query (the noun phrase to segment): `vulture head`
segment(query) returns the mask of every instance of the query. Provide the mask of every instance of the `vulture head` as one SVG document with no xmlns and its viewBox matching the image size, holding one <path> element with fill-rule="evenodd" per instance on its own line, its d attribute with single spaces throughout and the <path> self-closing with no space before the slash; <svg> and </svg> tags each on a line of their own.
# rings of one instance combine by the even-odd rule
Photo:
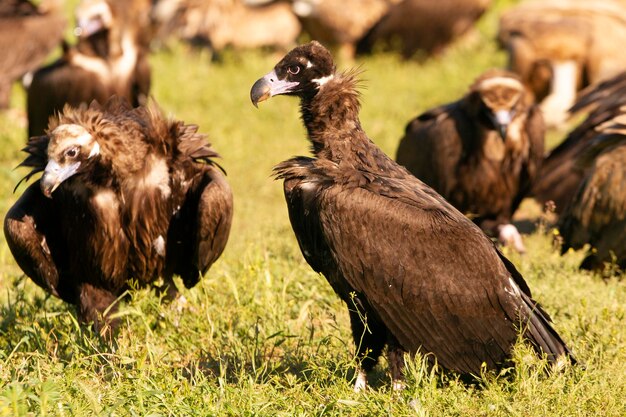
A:
<svg viewBox="0 0 626 417">
<path fill-rule="evenodd" d="M 525 101 L 526 91 L 524 86 L 518 76 L 512 73 L 501 71 L 490 71 L 477 79 L 470 89 L 470 102 L 475 106 L 474 111 L 478 113 L 479 119 L 485 120 L 490 126 L 498 132 L 503 141 L 506 139 L 507 131 L 509 125 L 516 115 L 521 112 L 521 108 L 525 106 Z"/>
<path fill-rule="evenodd" d="M 335 71 L 335 66 L 330 52 L 316 40 L 297 47 L 291 51 L 276 65 L 272 71 L 255 82 L 251 90 L 250 95 L 252 102 L 256 107 L 259 102 L 266 100 L 275 95 L 285 94 L 303 97 L 310 97 L 316 94 L 320 86 L 333 78 Z"/>
<path fill-rule="evenodd" d="M 100 147 L 98 143 L 91 133 L 82 126 L 75 124 L 61 124 L 49 133 L 49 140 L 47 153 L 48 161 L 40 182 L 42 193 L 49 198 L 59 185 L 71 177 L 85 170 L 94 161 L 96 156 L 100 154 Z"/>
<path fill-rule="evenodd" d="M 76 9 L 75 14 L 77 23 L 77 27 L 75 30 L 75 35 L 82 37 L 88 37 L 102 31 L 110 29 L 113 24 L 113 14 L 110 6 L 106 0 L 83 0 Z"/>
</svg>

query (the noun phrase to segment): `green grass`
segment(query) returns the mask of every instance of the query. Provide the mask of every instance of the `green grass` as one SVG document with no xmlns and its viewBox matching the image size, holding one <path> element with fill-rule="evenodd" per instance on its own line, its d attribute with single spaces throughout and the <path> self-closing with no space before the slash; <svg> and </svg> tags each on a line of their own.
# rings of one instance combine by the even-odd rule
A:
<svg viewBox="0 0 626 417">
<path fill-rule="evenodd" d="M 0 237 L 0 416 L 51 415 L 155 416 L 159 415 L 244 416 L 378 416 L 625 416 L 626 412 L 626 294 L 625 280 L 605 280 L 577 270 L 582 253 L 559 256 L 550 235 L 541 229 L 526 238 L 527 255 L 509 254 L 555 321 L 558 330 L 587 368 L 574 367 L 550 374 L 542 372 L 546 365 L 521 344 L 515 351 L 516 368 L 501 375 L 487 374 L 474 385 L 464 385 L 452 374 L 428 371 L 420 358 L 407 359 L 407 389 L 398 395 L 391 392 L 384 359 L 371 382 L 373 388 L 365 394 L 353 394 L 351 387 L 355 363 L 346 309 L 323 279 L 304 263 L 288 221 L 281 184 L 270 179 L 272 165 L 296 154 L 307 154 L 308 150 L 296 100 L 279 96 L 255 109 L 247 98 L 253 82 L 272 68 L 278 57 L 264 52 L 226 53 L 221 64 L 210 63 L 207 56 L 190 53 L 185 46 L 174 45 L 172 50 L 153 55 L 154 96 L 165 111 L 185 121 L 199 124 L 221 155 L 235 194 L 235 218 L 229 244 L 224 254 L 196 288 L 183 292 L 190 304 L 182 315 L 147 290 L 132 291 L 120 310 L 122 324 L 115 348 L 105 345 L 90 330 L 77 324 L 73 308 L 47 296 L 18 269 L 4 241 Z M 490 67 L 504 65 L 505 58 L 492 41 L 497 19 L 496 12 L 488 13 L 474 38 L 454 47 L 445 56 L 422 63 L 402 62 L 390 54 L 360 60 L 364 80 L 362 122 L 368 134 L 392 156 L 407 121 L 426 108 L 458 98 L 477 74 Z M 27 134 L 19 114 L 24 107 L 24 93 L 16 86 L 12 112 L 0 115 L 0 196 L 0 211 L 4 214 L 25 186 L 11 193 L 24 170 L 14 170 Z"/>
</svg>

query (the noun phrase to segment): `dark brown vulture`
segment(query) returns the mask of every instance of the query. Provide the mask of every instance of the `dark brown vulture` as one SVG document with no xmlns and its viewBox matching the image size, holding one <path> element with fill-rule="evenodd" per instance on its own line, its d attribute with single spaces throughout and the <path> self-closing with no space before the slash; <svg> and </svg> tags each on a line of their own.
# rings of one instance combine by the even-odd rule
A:
<svg viewBox="0 0 626 417">
<path fill-rule="evenodd" d="M 470 30 L 476 21 L 480 18 L 490 5 L 491 0 L 404 0 L 392 5 L 387 12 L 357 44 L 357 53 L 370 53 L 379 45 L 387 49 L 399 49 L 403 57 L 408 59 L 417 53 L 427 56 L 440 54 L 452 42 Z"/>
<path fill-rule="evenodd" d="M 577 135 L 568 138 L 574 141 L 563 155 L 569 156 L 569 161 L 561 161 L 570 171 L 561 171 L 562 179 L 570 189 L 571 197 L 560 218 L 558 226 L 563 240 L 562 252 L 566 252 L 569 248 L 580 249 L 586 244 L 590 245 L 591 249 L 581 265 L 583 269 L 602 271 L 607 263 L 615 262 L 622 270 L 626 267 L 626 110 L 626 73 L 606 82 L 587 92 L 573 109 L 594 107 L 588 118 L 577 129 Z M 551 162 L 556 167 L 556 159 Z M 553 171 L 552 178 L 557 174 Z"/>
<path fill-rule="evenodd" d="M 532 96 L 516 75 L 502 70 L 491 70 L 479 77 L 470 88 L 468 93 L 458 101 L 427 111 L 410 122 L 398 147 L 396 160 L 417 177 L 432 187 L 461 212 L 465 213 L 489 235 L 498 237 L 502 243 L 512 244 L 518 251 L 523 252 L 524 248 L 521 237 L 511 222 L 512 216 L 522 200 L 530 190 L 543 158 L 544 146 L 544 128 L 541 114 L 538 108 L 532 104 Z"/>
<path fill-rule="evenodd" d="M 504 13 L 501 17 L 498 40 L 509 56 L 509 69 L 519 74 L 525 83 L 531 87 L 541 105 L 548 126 L 560 126 L 566 121 L 568 109 L 574 104 L 577 90 L 613 76 L 626 67 L 626 59 L 622 51 L 626 38 L 626 4 L 620 0 L 545 0 L 530 2 L 522 2 Z"/>
<path fill-rule="evenodd" d="M 543 162 L 536 182 L 533 187 L 532 195 L 540 202 L 544 204 L 552 200 L 555 204 L 556 213 L 562 213 L 575 194 L 581 182 L 590 168 L 589 164 L 579 164 L 579 160 L 584 154 L 588 154 L 587 149 L 597 136 L 599 127 L 608 122 L 621 112 L 620 108 L 626 104 L 626 71 L 599 84 L 591 86 L 582 92 L 576 103 L 570 110 L 570 115 L 585 111 L 589 112 L 587 118 L 569 133 L 565 140 L 550 152 Z"/>
<path fill-rule="evenodd" d="M 64 46 L 64 55 L 55 62 L 36 71 L 27 92 L 27 110 L 29 122 L 29 137 L 43 134 L 49 119 L 54 113 L 62 110 L 65 104 L 75 106 L 95 100 L 102 104 L 114 95 L 128 99 L 134 106 L 145 103 L 150 87 L 150 69 L 147 57 L 148 52 L 146 34 L 149 22 L 149 0 L 135 0 L 128 2 L 121 0 L 83 0 L 76 10 L 78 42 L 76 46 Z"/>
<path fill-rule="evenodd" d="M 29 154 L 21 165 L 33 168 L 26 178 L 43 171 L 41 179 L 29 186 L 5 217 L 4 230 L 8 245 L 19 266 L 38 285 L 51 294 L 77 306 L 79 320 L 93 323 L 100 332 L 110 335 L 107 324 L 115 325 L 101 315 L 128 287 L 132 279 L 143 287 L 162 277 L 170 297 L 177 294 L 172 275 L 180 275 L 186 288 L 192 287 L 222 253 L 228 237 L 232 218 L 232 197 L 230 188 L 220 169 L 212 161 L 217 155 L 194 125 L 166 119 L 155 104 L 132 109 L 120 99 L 110 101 L 103 109 L 96 103 L 76 109 L 66 106 L 61 114 L 51 119 L 47 135 L 31 138 L 25 150 Z"/>
<path fill-rule="evenodd" d="M 27 0 L 1 0 L 0 5 L 0 50 L 2 54 L 0 61 L 0 109 L 5 109 L 9 107 L 11 88 L 13 82 L 31 71 L 35 70 L 61 41 L 66 22 L 56 0 L 43 1 L 39 7 Z"/>
<path fill-rule="evenodd" d="M 534 300 L 522 276 L 481 230 L 437 193 L 383 153 L 366 135 L 359 120 L 360 103 L 355 72 L 336 73 L 331 54 L 316 41 L 291 50 L 270 72 L 253 85 L 250 96 L 254 104 L 278 94 L 294 95 L 300 97 L 302 117 L 312 146 L 313 157 L 295 157 L 274 167 L 277 178 L 284 179 L 284 189 L 291 223 L 305 259 L 315 271 L 322 273 L 349 308 L 353 336 L 362 365 L 355 386 L 356 391 L 366 386 L 366 373 L 371 370 L 386 344 L 394 386 L 401 384 L 404 351 L 432 353 L 442 367 L 464 373 L 479 374 L 483 363 L 489 368 L 496 368 L 508 359 L 520 331 L 538 353 L 545 353 L 551 361 L 571 353 L 551 324 L 550 318 Z"/>
<path fill-rule="evenodd" d="M 626 268 L 626 113 L 621 108 L 613 125 L 605 125 L 601 127 L 593 142 L 586 151 L 594 156 L 584 155 L 579 163 L 588 164 L 587 173 L 572 200 L 560 218 L 558 227 L 563 239 L 562 253 L 565 253 L 569 248 L 580 249 L 587 244 L 592 247 L 580 267 L 588 270 L 603 271 L 607 263 L 615 262 L 620 269 Z"/>
</svg>

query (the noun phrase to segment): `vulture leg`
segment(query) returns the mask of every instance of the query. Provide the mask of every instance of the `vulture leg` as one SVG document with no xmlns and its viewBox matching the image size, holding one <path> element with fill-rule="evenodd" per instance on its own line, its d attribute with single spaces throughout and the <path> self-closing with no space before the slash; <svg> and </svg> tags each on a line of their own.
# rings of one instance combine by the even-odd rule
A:
<svg viewBox="0 0 626 417">
<path fill-rule="evenodd" d="M 364 309 L 359 305 L 349 310 L 353 338 L 357 349 L 357 355 L 360 361 L 360 367 L 354 387 L 354 392 L 359 392 L 363 390 L 367 387 L 367 375 L 375 366 L 387 342 L 388 331 L 382 322 L 374 318 L 373 314 L 368 314 L 367 311 L 374 311 L 370 309 Z M 362 303 L 357 300 L 358 305 Z"/>
<path fill-rule="evenodd" d="M 7 243 L 20 268 L 38 285 L 51 294 L 61 298 L 58 291 L 59 277 L 59 271 L 51 253 L 47 237 L 49 233 L 54 236 L 54 232 L 50 233 L 55 222 L 48 220 L 54 218 L 53 209 L 51 205 L 51 200 L 44 197 L 40 190 L 39 181 L 29 186 L 29 187 L 7 213 L 4 223 L 4 231 Z"/>
<path fill-rule="evenodd" d="M 162 296 L 164 301 L 168 302 L 172 302 L 176 300 L 179 296 L 179 291 L 173 279 L 173 275 L 170 273 L 166 273 L 163 277 L 163 285 L 154 285 L 153 288 L 156 294 L 160 297 Z"/>
<path fill-rule="evenodd" d="M 392 387 L 394 391 L 400 391 L 405 388 L 404 377 L 404 357 L 405 351 L 399 344 L 397 340 L 393 335 L 389 334 L 388 337 L 387 356 L 392 379 Z"/>
<path fill-rule="evenodd" d="M 498 239 L 501 244 L 512 247 L 519 253 L 527 253 L 521 236 L 518 230 L 514 225 L 509 223 L 510 224 L 502 224 L 498 226 Z"/>
<path fill-rule="evenodd" d="M 575 103 L 578 80 L 578 64 L 574 61 L 562 61 L 560 62 L 554 62 L 552 66 L 552 74 L 553 74 L 550 94 L 542 101 L 541 106 L 544 116 L 547 125 L 558 127 L 562 125 L 566 120 L 568 116 L 568 109 Z"/>
<path fill-rule="evenodd" d="M 509 218 L 499 218 L 495 220 L 491 219 L 486 219 L 478 222 L 478 226 L 488 235 L 493 237 L 497 237 L 499 242 L 504 246 L 512 247 L 514 249 L 519 253 L 526 253 L 526 249 L 521 235 L 515 226 L 511 224 Z"/>
<path fill-rule="evenodd" d="M 117 297 L 111 292 L 105 289 L 97 287 L 89 283 L 82 283 L 80 290 L 78 312 L 79 321 L 87 324 L 93 322 L 94 329 L 98 334 L 107 340 L 112 340 L 113 333 L 118 324 L 118 319 L 109 320 L 109 316 L 117 310 L 117 304 L 113 305 Z"/>
</svg>

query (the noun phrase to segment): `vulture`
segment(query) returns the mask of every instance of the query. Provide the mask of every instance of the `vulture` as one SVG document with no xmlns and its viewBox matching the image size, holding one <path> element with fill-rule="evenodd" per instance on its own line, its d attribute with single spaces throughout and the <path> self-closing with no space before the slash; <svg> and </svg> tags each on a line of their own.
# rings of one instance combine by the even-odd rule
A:
<svg viewBox="0 0 626 417">
<path fill-rule="evenodd" d="M 80 322 L 91 323 L 103 336 L 111 336 L 117 322 L 108 319 L 116 307 L 111 305 L 133 282 L 144 287 L 162 278 L 167 295 L 175 298 L 177 291 L 172 276 L 179 275 L 187 288 L 193 287 L 222 253 L 228 239 L 232 217 L 232 194 L 224 175 L 214 160 L 218 155 L 195 126 L 166 118 L 154 103 L 132 109 L 123 99 L 112 99 L 102 107 L 96 102 L 76 108 L 66 106 L 61 113 L 52 117 L 45 135 L 31 138 L 24 150 L 28 155 L 20 165 L 32 168 L 25 179 L 43 171 L 42 177 L 27 188 L 5 217 L 4 232 L 11 253 L 24 273 L 48 293 L 76 306 Z"/>
<path fill-rule="evenodd" d="M 313 157 L 298 156 L 283 162 L 275 167 L 276 178 L 284 180 L 284 191 L 291 223 L 304 258 L 315 271 L 324 275 L 334 290 L 348 307 L 353 337 L 361 363 L 354 390 L 367 387 L 366 377 L 386 345 L 394 387 L 402 387 L 403 352 L 432 354 L 441 367 L 465 374 L 479 374 L 484 364 L 492 370 L 507 362 L 520 332 L 539 354 L 545 354 L 551 362 L 574 356 L 552 326 L 550 317 L 534 299 L 523 277 L 479 228 L 432 189 L 386 155 L 368 138 L 359 121 L 359 97 L 357 72 L 336 72 L 331 54 L 319 43 L 315 41 L 292 49 L 267 75 L 254 82 L 250 94 L 253 105 L 280 93 L 300 97 L 301 115 L 312 147 Z"/>
<path fill-rule="evenodd" d="M 2 53 L 2 59 L 0 59 L 0 109 L 7 109 L 9 106 L 12 83 L 38 67 L 61 41 L 66 22 L 61 11 L 57 0 L 42 1 L 39 7 L 27 0 L 2 0 L 0 7 L 0 49 Z"/>
<path fill-rule="evenodd" d="M 408 123 L 397 151 L 396 160 L 414 175 L 434 189 L 456 208 L 467 215 L 489 235 L 498 237 L 503 244 L 510 244 L 521 253 L 525 250 L 520 234 L 511 223 L 512 216 L 522 200 L 530 192 L 544 156 L 544 127 L 541 112 L 533 103 L 532 95 L 515 74 L 502 70 L 490 70 L 478 77 L 469 89 L 468 93 L 458 101 L 429 110 Z"/>
<path fill-rule="evenodd" d="M 602 82 L 591 86 L 582 91 L 576 103 L 570 110 L 570 114 L 574 115 L 583 112 L 588 112 L 587 118 L 569 133 L 563 142 L 553 149 L 543 161 L 537 180 L 533 186 L 532 196 L 542 204 L 552 201 L 557 213 L 562 213 L 577 191 L 580 184 L 590 168 L 589 164 L 578 163 L 585 154 L 589 155 L 588 150 L 604 124 L 610 122 L 617 114 L 621 114 L 621 107 L 626 104 L 626 71 Z"/>
<path fill-rule="evenodd" d="M 580 249 L 588 243 L 591 248 L 579 268 L 602 272 L 608 263 L 615 263 L 622 271 L 626 266 L 626 109 L 620 108 L 612 120 L 599 127 L 592 142 L 578 163 L 586 166 L 587 172 L 571 201 L 560 218 L 558 225 L 563 244 L 562 253 L 567 252 L 570 248 Z"/>
<path fill-rule="evenodd" d="M 157 26 L 160 38 L 165 38 L 170 32 L 177 32 L 184 39 L 193 44 L 208 46 L 213 52 L 218 53 L 228 47 L 240 49 L 248 48 L 271 47 L 286 51 L 293 47 L 301 31 L 301 25 L 291 9 L 291 5 L 285 2 L 254 2 L 243 0 L 157 0 L 152 13 Z"/>
<path fill-rule="evenodd" d="M 62 110 L 65 104 L 75 106 L 95 100 L 103 104 L 114 95 L 125 98 L 136 106 L 145 102 L 149 94 L 151 74 L 147 56 L 148 55 L 146 34 L 149 26 L 149 0 L 134 0 L 130 2 L 122 0 L 83 0 L 76 9 L 78 43 L 74 46 L 63 45 L 63 55 L 56 61 L 37 70 L 27 91 L 28 137 L 42 135 L 48 124 L 50 116 Z"/>
<path fill-rule="evenodd" d="M 357 52 L 361 54 L 370 53 L 379 45 L 387 49 L 400 49 L 402 55 L 406 60 L 418 53 L 424 56 L 431 56 L 441 54 L 450 43 L 470 30 L 476 21 L 480 18 L 490 5 L 491 0 L 404 0 L 392 5 L 387 12 L 365 35 L 358 43 Z"/>
<path fill-rule="evenodd" d="M 575 103 L 577 91 L 587 86 L 616 75 L 626 67 L 626 59 L 622 51 L 626 38 L 626 4 L 620 0 L 550 0 L 546 1 L 523 2 L 502 14 L 497 40 L 508 55 L 508 68 L 519 74 L 532 89 L 544 112 L 546 123 L 551 126 L 563 125 L 567 117 L 567 110 Z"/>
<path fill-rule="evenodd" d="M 312 38 L 337 48 L 341 57 L 345 59 L 354 59 L 358 41 L 382 18 L 392 5 L 404 0 L 345 0 L 341 1 L 331 0 L 293 0 L 293 10 L 300 19 L 304 29 Z"/>
<path fill-rule="evenodd" d="M 563 254 L 571 248 L 580 249 L 588 243 L 591 249 L 581 265 L 582 269 L 602 271 L 607 263 L 615 262 L 623 271 L 626 265 L 626 152 L 626 72 L 587 90 L 572 109 L 573 112 L 591 108 L 589 115 L 547 159 L 546 181 L 542 185 L 544 198 L 555 197 L 564 207 L 557 225 L 563 242 L 562 249 Z"/>
</svg>

